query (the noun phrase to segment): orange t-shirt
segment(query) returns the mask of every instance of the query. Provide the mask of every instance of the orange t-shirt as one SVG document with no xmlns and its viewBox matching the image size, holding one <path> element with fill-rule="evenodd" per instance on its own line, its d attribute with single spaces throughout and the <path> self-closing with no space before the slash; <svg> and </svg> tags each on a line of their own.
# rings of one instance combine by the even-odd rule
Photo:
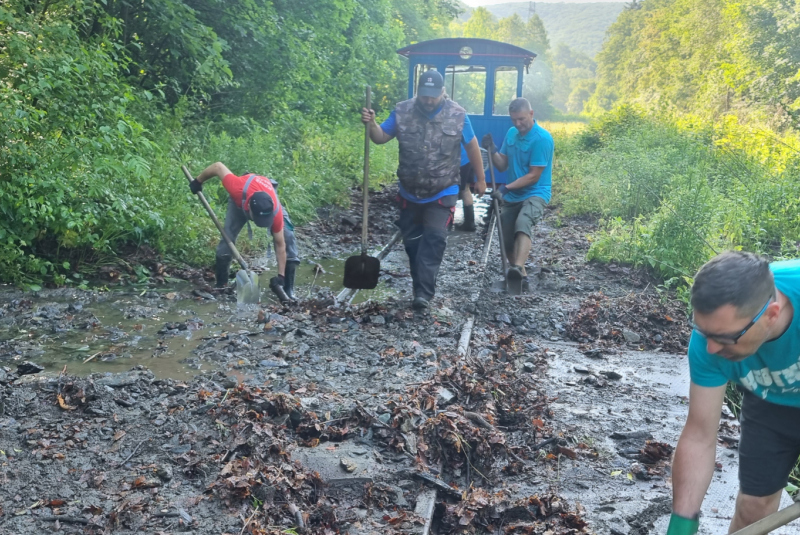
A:
<svg viewBox="0 0 800 535">
<path fill-rule="evenodd" d="M 266 177 L 255 175 L 248 188 L 247 193 L 246 203 L 249 203 L 251 197 L 255 192 L 262 191 L 266 192 L 271 198 L 275 207 L 275 216 L 272 225 L 270 229 L 272 233 L 276 233 L 284 229 L 284 223 L 282 207 L 278 200 L 277 194 L 270 180 Z M 233 200 L 236 205 L 245 208 L 241 206 L 242 193 L 245 185 L 250 175 L 237 176 L 231 173 L 225 176 L 222 181 L 222 184 Z"/>
</svg>

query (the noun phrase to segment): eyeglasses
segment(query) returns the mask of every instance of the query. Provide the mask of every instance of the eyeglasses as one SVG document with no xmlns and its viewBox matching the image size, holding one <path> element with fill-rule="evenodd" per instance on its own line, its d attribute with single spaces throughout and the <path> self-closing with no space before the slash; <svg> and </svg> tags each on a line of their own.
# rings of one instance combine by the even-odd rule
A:
<svg viewBox="0 0 800 535">
<path fill-rule="evenodd" d="M 691 327 L 706 338 L 711 340 L 721 345 L 735 345 L 738 341 L 761 317 L 765 312 L 774 297 L 773 294 L 768 300 L 762 309 L 744 329 L 737 334 L 733 335 L 728 335 L 710 334 L 703 331 L 694 323 L 693 318 L 690 322 Z"/>
</svg>

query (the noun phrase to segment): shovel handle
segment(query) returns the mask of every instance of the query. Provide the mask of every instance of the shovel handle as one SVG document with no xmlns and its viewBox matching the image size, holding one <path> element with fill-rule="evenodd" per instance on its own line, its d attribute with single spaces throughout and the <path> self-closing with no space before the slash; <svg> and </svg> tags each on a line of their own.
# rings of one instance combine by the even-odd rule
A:
<svg viewBox="0 0 800 535">
<path fill-rule="evenodd" d="M 218 229 L 226 243 L 228 245 L 237 261 L 245 271 L 249 271 L 248 265 L 243 259 L 232 241 L 225 231 L 224 228 L 218 219 L 214 211 L 209 204 L 201 191 L 196 194 Z M 182 165 L 181 168 L 189 182 L 192 182 L 194 179 L 191 174 L 186 165 Z"/>
<path fill-rule="evenodd" d="M 502 226 L 500 216 L 500 209 L 499 202 L 495 199 L 493 199 L 493 204 L 496 217 L 498 236 L 500 242 L 501 256 L 504 277 L 506 276 L 508 261 L 506 252 Z M 492 188 L 492 192 L 496 191 L 495 172 L 494 173 L 493 156 L 490 150 L 489 152 L 488 159 L 488 163 L 490 174 Z"/>
<path fill-rule="evenodd" d="M 362 244 L 361 242 L 362 255 L 367 255 L 368 239 L 368 194 L 369 158 L 370 146 L 369 125 L 365 125 L 364 159 L 363 174 L 363 205 L 362 228 Z M 371 109 L 371 88 L 368 84 L 366 88 L 365 103 L 366 101 L 366 109 Z"/>
</svg>

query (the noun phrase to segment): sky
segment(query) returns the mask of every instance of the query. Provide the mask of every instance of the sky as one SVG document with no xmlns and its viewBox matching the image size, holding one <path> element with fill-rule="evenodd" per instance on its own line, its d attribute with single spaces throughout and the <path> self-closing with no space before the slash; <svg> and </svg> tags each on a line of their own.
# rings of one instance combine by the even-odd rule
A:
<svg viewBox="0 0 800 535">
<path fill-rule="evenodd" d="M 483 6 L 495 4 L 515 2 L 519 0 L 460 0 L 471 7 Z M 550 0 L 542 1 L 540 0 L 535 3 L 585 3 L 608 2 L 627 2 L 630 0 Z"/>
</svg>

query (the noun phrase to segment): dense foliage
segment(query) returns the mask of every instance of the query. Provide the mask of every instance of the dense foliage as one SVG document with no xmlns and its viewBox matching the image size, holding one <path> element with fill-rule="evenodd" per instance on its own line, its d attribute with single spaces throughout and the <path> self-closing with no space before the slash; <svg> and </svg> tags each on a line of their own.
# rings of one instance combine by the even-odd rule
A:
<svg viewBox="0 0 800 535">
<path fill-rule="evenodd" d="M 405 82 L 395 50 L 413 38 L 434 36 L 457 13 L 449 0 L 319 0 L 301 3 L 278 0 L 144 0 L 134 3 L 112 0 L 10 0 L 0 4 L 0 196 L 0 281 L 34 286 L 43 280 L 61 283 L 79 279 L 114 257 L 125 244 L 146 245 L 178 261 L 205 262 L 217 236 L 185 184 L 178 165 L 191 161 L 194 172 L 219 159 L 238 172 L 249 170 L 270 174 L 281 182 L 281 196 L 293 215 L 301 221 L 312 217 L 317 204 L 344 201 L 361 164 L 362 131 L 356 115 L 366 82 L 374 85 L 377 108 L 388 107 L 403 95 Z M 389 177 L 394 164 L 378 154 L 372 167 L 378 179 Z M 225 197 L 211 187 L 208 192 L 222 205 Z"/>
<path fill-rule="evenodd" d="M 532 15 L 537 15 L 542 21 L 547 30 L 551 43 L 555 47 L 562 43 L 592 58 L 601 49 L 607 29 L 616 19 L 625 6 L 623 2 L 577 2 L 573 3 L 557 2 L 513 2 L 487 5 L 486 9 L 499 20 L 516 14 L 526 20 Z M 466 11 L 461 17 L 465 20 L 469 18 L 470 13 Z"/>
<path fill-rule="evenodd" d="M 708 120 L 714 120 L 731 113 L 749 121 L 767 122 L 775 128 L 796 127 L 800 118 L 800 21 L 800 13 L 794 0 L 709 0 L 701 2 L 690 0 L 647 0 L 631 3 L 610 28 L 603 50 L 597 55 L 598 71 L 597 89 L 590 102 L 590 109 L 595 112 L 607 110 L 620 103 L 635 103 L 662 112 L 695 113 Z"/>
<path fill-rule="evenodd" d="M 672 283 L 685 287 L 699 266 L 715 254 L 724 250 L 741 248 L 781 257 L 800 257 L 800 136 L 787 134 L 781 137 L 762 129 L 741 126 L 733 119 L 715 125 L 688 118 L 665 120 L 623 107 L 595 122 L 580 134 L 558 140 L 557 198 L 562 200 L 567 213 L 592 213 L 602 217 L 600 232 L 592 238 L 590 257 L 646 266 Z"/>
<path fill-rule="evenodd" d="M 449 31 L 452 36 L 475 37 L 495 40 L 519 46 L 536 53 L 537 57 L 524 79 L 522 95 L 532 103 L 538 118 L 549 119 L 560 112 L 577 114 L 582 112 L 584 103 L 591 93 L 595 66 L 593 60 L 563 44 L 559 44 L 552 52 L 551 42 L 541 18 L 534 14 L 526 20 L 516 13 L 504 18 L 497 20 L 488 8 L 478 7 L 472 11 L 471 16 L 463 23 L 455 21 L 450 24 Z M 463 105 L 474 99 L 463 93 L 454 97 Z M 474 92 L 476 100 L 483 89 L 476 80 Z"/>
</svg>

